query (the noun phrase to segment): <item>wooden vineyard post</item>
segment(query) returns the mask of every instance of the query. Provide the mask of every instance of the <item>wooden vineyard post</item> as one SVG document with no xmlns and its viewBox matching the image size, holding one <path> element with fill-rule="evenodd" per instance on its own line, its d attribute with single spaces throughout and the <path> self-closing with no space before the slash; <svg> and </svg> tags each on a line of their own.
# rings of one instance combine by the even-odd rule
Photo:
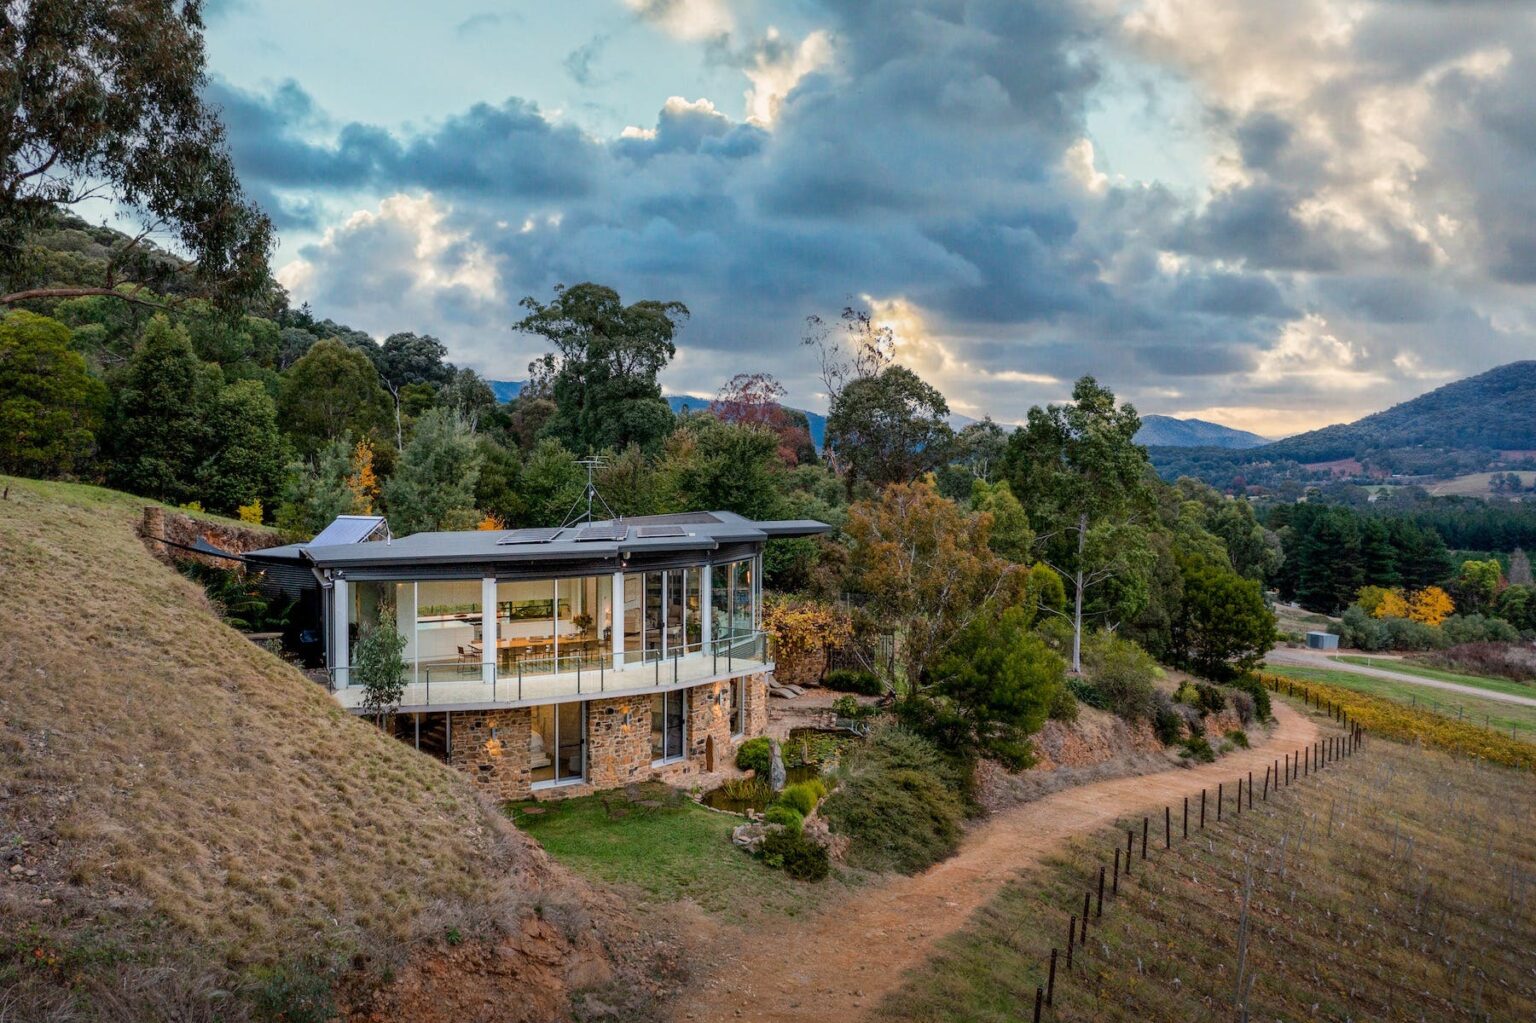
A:
<svg viewBox="0 0 1536 1023">
<path fill-rule="evenodd" d="M 1132 871 L 1131 867 L 1134 843 L 1134 833 L 1132 829 L 1128 829 L 1125 853 L 1125 873 L 1128 879 L 1131 875 Z"/>
<path fill-rule="evenodd" d="M 1098 878 L 1096 912 L 1096 918 L 1102 918 L 1103 908 L 1105 876 L 1106 870 L 1102 863 L 1099 870 Z"/>
<path fill-rule="evenodd" d="M 1141 858 L 1145 861 L 1148 857 L 1148 851 L 1147 847 L 1148 841 L 1149 817 L 1144 816 L 1141 843 Z"/>
<path fill-rule="evenodd" d="M 1112 896 L 1118 897 L 1118 884 L 1120 873 L 1120 851 L 1117 845 L 1115 849 L 1114 870 L 1112 885 Z"/>
<path fill-rule="evenodd" d="M 1074 914 L 1069 921 L 1069 927 L 1068 942 L 1066 954 L 1066 967 L 1069 972 L 1073 967 L 1073 951 L 1076 940 L 1077 924 L 1077 920 Z"/>
<path fill-rule="evenodd" d="M 1165 849 L 1171 849 L 1171 807 L 1165 806 Z"/>
<path fill-rule="evenodd" d="M 1084 895 L 1082 919 L 1082 927 L 1080 943 L 1086 946 L 1088 935 L 1088 931 L 1090 904 L 1090 892 L 1085 891 Z"/>
<path fill-rule="evenodd" d="M 1206 806 L 1206 790 L 1202 787 L 1201 794 L 1199 825 L 1199 830 L 1203 830 L 1205 826 Z"/>
<path fill-rule="evenodd" d="M 1266 801 L 1268 796 L 1271 769 L 1267 764 L 1262 794 L 1262 798 Z"/>
<path fill-rule="evenodd" d="M 1248 803 L 1250 810 L 1252 809 L 1253 795 L 1253 775 L 1251 769 L 1248 773 Z"/>
<path fill-rule="evenodd" d="M 1043 995 L 1043 989 L 1037 985 L 1033 1017 L 1033 1023 L 1040 1023 Z"/>
<path fill-rule="evenodd" d="M 1051 953 L 1046 991 L 1044 1000 L 1046 1005 L 1050 1006 L 1053 1002 L 1054 984 L 1057 966 L 1058 950 L 1053 947 Z"/>
<path fill-rule="evenodd" d="M 1224 783 L 1218 782 L 1218 797 L 1216 807 L 1216 819 L 1219 824 L 1223 820 L 1223 815 Z"/>
</svg>

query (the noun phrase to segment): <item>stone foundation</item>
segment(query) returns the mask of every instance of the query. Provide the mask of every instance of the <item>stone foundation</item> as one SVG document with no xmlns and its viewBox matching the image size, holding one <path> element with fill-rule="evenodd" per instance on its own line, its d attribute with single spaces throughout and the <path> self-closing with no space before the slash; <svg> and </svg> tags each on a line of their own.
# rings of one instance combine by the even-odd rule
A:
<svg viewBox="0 0 1536 1023">
<path fill-rule="evenodd" d="M 449 763 L 468 774 L 481 789 L 495 800 L 525 799 L 531 791 L 530 743 L 531 731 L 531 713 L 527 707 L 507 710 L 456 712 L 450 713 L 449 744 Z"/>
<path fill-rule="evenodd" d="M 690 688 L 686 745 L 683 760 L 654 767 L 651 758 L 651 696 L 587 701 L 587 782 L 533 791 L 529 750 L 532 714 L 528 708 L 450 713 L 449 763 L 470 776 L 492 799 L 567 798 L 653 779 L 679 785 L 688 777 L 732 768 L 738 742 L 765 733 L 768 719 L 768 673 L 744 676 L 745 732 L 739 739 L 731 736 L 731 716 L 726 705 L 716 701 L 716 695 L 729 691 L 729 680 Z"/>
</svg>

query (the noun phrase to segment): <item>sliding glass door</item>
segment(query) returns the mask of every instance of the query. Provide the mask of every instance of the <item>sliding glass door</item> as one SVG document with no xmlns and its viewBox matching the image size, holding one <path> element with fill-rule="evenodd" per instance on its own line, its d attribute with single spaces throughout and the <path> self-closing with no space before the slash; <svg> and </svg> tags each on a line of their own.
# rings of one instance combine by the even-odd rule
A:
<svg viewBox="0 0 1536 1023">
<path fill-rule="evenodd" d="M 538 706 L 531 709 L 530 757 L 531 779 L 535 787 L 579 782 L 585 777 L 585 704 L 577 702 Z"/>
</svg>

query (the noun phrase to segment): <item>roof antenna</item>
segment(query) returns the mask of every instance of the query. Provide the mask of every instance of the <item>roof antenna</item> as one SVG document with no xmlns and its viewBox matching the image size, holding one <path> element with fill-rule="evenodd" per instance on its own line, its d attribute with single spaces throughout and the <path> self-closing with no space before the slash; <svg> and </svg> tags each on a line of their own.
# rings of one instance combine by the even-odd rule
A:
<svg viewBox="0 0 1536 1023">
<path fill-rule="evenodd" d="M 594 499 L 607 513 L 610 520 L 620 519 L 595 487 L 594 472 L 607 466 L 607 461 L 600 456 L 592 455 L 575 462 L 586 469 L 586 482 L 583 494 L 578 498 L 560 528 L 567 528 L 584 522 L 589 523 L 594 521 L 593 510 Z M 586 511 L 581 511 L 584 502 Z"/>
</svg>

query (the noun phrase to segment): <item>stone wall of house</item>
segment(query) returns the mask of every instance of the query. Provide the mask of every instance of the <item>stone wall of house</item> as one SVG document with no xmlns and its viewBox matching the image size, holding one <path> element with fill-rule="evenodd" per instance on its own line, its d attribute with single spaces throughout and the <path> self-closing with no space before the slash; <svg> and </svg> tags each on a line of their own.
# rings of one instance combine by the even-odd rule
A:
<svg viewBox="0 0 1536 1023">
<path fill-rule="evenodd" d="M 481 790 L 495 800 L 526 799 L 531 791 L 530 741 L 532 714 L 528 708 L 502 710 L 451 712 L 449 726 L 449 763 L 467 774 Z"/>
<path fill-rule="evenodd" d="M 731 737 L 731 714 L 714 697 L 728 689 L 728 681 L 692 687 L 689 691 L 688 742 L 682 761 L 654 767 L 651 758 L 651 696 L 643 696 L 589 701 L 587 708 L 587 783 L 533 791 L 529 750 L 532 714 L 528 708 L 452 713 L 448 763 L 467 774 L 492 799 L 569 798 L 654 778 L 675 784 L 709 771 L 709 751 L 712 742 L 715 771 L 733 768 L 737 741 Z M 745 676 L 745 738 L 765 734 L 768 715 L 767 672 Z"/>
<path fill-rule="evenodd" d="M 588 781 L 592 789 L 612 788 L 648 779 L 651 774 L 651 705 L 649 696 L 590 701 L 587 708 Z"/>
</svg>

